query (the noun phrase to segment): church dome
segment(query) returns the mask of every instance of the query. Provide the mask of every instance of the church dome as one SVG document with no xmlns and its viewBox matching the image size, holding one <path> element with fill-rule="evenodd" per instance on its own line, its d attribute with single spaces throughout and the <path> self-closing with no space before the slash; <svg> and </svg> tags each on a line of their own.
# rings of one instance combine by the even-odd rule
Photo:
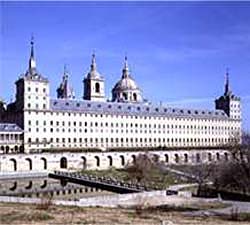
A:
<svg viewBox="0 0 250 225">
<path fill-rule="evenodd" d="M 122 78 L 117 82 L 112 90 L 112 99 L 113 101 L 124 102 L 141 102 L 142 100 L 141 92 L 139 88 L 134 80 L 129 73 L 129 70 L 127 61 L 127 57 L 125 57 L 125 62 L 124 67 L 122 73 Z"/>
<path fill-rule="evenodd" d="M 139 89 L 137 85 L 133 79 L 129 76 L 128 77 L 120 78 L 122 79 L 118 81 L 114 87 L 114 89 L 122 91 L 125 90 L 137 90 Z"/>
</svg>

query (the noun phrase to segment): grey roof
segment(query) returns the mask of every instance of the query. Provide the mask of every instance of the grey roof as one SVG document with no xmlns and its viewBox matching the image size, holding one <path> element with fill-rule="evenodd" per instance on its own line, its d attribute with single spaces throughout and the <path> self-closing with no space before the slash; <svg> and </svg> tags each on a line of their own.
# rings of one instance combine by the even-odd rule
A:
<svg viewBox="0 0 250 225">
<path fill-rule="evenodd" d="M 23 132 L 23 130 L 17 125 L 13 123 L 0 123 L 0 132 Z"/>
<path fill-rule="evenodd" d="M 191 117 L 200 117 L 205 118 L 205 117 L 226 119 L 229 117 L 221 110 L 207 110 L 185 109 L 175 108 L 144 104 L 146 103 L 128 103 L 106 102 L 99 102 L 84 100 L 78 100 L 56 99 L 50 99 L 50 107 L 52 111 L 80 112 L 86 112 L 108 114 L 136 115 L 141 116 L 168 116 Z"/>
</svg>

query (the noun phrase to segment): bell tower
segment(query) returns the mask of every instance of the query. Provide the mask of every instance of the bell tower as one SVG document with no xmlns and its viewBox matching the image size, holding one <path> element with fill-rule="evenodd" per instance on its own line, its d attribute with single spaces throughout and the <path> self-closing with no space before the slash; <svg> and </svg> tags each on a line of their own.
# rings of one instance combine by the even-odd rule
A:
<svg viewBox="0 0 250 225">
<path fill-rule="evenodd" d="M 231 89 L 230 91 L 229 77 L 229 73 L 227 69 L 226 74 L 225 81 L 224 94 L 224 95 L 215 100 L 215 103 L 216 109 L 223 110 L 227 115 L 229 117 L 232 119 L 239 120 L 241 120 L 241 102 L 240 97 L 238 97 L 232 93 Z"/>
<path fill-rule="evenodd" d="M 90 71 L 84 79 L 83 81 L 84 85 L 84 94 L 83 98 L 84 100 L 99 101 L 105 101 L 105 96 L 104 79 L 98 72 L 96 63 L 95 54 L 92 55 L 92 60 L 90 68 Z"/>
</svg>

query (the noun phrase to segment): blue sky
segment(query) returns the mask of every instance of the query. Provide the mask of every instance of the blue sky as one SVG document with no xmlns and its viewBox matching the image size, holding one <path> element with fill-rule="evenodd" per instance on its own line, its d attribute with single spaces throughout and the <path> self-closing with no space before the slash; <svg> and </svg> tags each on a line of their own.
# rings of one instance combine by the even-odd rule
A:
<svg viewBox="0 0 250 225">
<path fill-rule="evenodd" d="M 1 27 L 0 46 L 0 96 L 7 101 L 14 98 L 15 87 L 14 83 L 20 74 L 26 71 L 30 52 L 30 37 L 32 32 L 35 37 L 35 53 L 38 70 L 45 76 L 49 78 L 51 86 L 51 94 L 55 97 L 55 91 L 61 79 L 64 64 L 66 64 L 70 73 L 70 80 L 78 98 L 82 98 L 83 90 L 82 79 L 89 69 L 92 51 L 96 52 L 98 70 L 106 78 L 106 94 L 109 98 L 112 87 L 120 77 L 125 54 L 127 54 L 132 75 L 143 91 L 144 97 L 157 104 L 161 101 L 165 104 L 188 108 L 214 108 L 214 99 L 222 94 L 226 68 L 230 68 L 230 77 L 231 87 L 234 93 L 242 97 L 243 108 L 244 128 L 250 130 L 250 2 L 123 2 L 42 2 L 0 2 L 0 23 Z"/>
</svg>

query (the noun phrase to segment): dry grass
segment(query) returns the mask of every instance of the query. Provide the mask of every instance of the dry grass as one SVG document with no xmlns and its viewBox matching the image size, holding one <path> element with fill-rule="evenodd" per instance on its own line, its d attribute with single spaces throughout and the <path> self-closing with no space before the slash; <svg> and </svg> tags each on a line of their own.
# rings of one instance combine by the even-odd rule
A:
<svg viewBox="0 0 250 225">
<path fill-rule="evenodd" d="M 159 209 L 143 209 L 139 212 L 135 209 L 124 209 L 118 208 L 114 209 L 108 208 L 84 208 L 60 206 L 52 206 L 47 210 L 39 210 L 36 205 L 6 203 L 5 203 L 0 203 L 0 224 L 35 224 L 39 225 L 44 224 L 80 224 L 113 225 L 118 224 L 152 225 L 165 224 L 161 221 L 167 221 L 165 222 L 172 221 L 168 224 L 181 225 L 183 224 L 188 225 L 219 225 L 242 224 L 240 225 L 250 224 L 247 222 L 239 222 L 224 220 L 226 218 L 206 217 L 187 217 L 178 212 L 178 209 L 169 209 L 165 210 Z"/>
</svg>

